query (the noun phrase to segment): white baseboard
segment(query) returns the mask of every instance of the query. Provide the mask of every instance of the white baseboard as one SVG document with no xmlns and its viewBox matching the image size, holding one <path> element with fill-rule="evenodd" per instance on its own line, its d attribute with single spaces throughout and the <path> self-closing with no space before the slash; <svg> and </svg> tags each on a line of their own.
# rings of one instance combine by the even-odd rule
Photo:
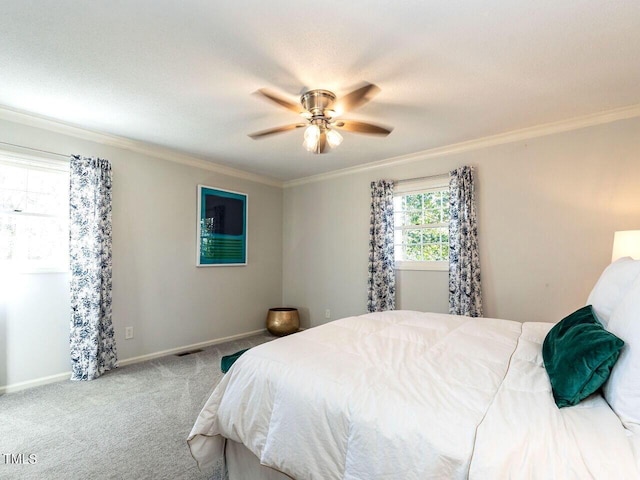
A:
<svg viewBox="0 0 640 480">
<path fill-rule="evenodd" d="M 124 366 L 150 360 L 161 357 L 191 350 L 202 348 L 255 335 L 265 332 L 265 328 L 244 333 L 198 343 L 166 350 L 118 361 L 118 366 Z"/>
<path fill-rule="evenodd" d="M 267 330 L 263 328 L 257 330 L 220 338 L 198 343 L 174 348 L 118 361 L 118 366 L 120 367 L 150 360 L 177 353 L 193 350 L 248 337 L 262 333 Z M 0 395 L 14 392 L 42 385 L 68 380 L 71 375 L 71 371 L 61 373 L 57 374 L 8 385 L 0 386 Z"/>
<path fill-rule="evenodd" d="M 71 373 L 70 371 L 26 381 L 3 386 L 0 386 L 0 395 L 7 393 L 11 393 L 30 388 L 38 386 L 57 382 L 70 379 Z"/>
</svg>

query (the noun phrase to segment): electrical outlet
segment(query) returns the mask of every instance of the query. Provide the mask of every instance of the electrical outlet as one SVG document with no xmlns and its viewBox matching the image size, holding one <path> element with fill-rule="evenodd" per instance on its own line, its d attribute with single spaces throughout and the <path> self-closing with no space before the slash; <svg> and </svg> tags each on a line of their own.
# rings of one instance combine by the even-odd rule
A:
<svg viewBox="0 0 640 480">
<path fill-rule="evenodd" d="M 325 317 L 326 319 L 330 319 L 331 317 L 331 313 L 330 309 L 326 309 L 325 312 Z"/>
<path fill-rule="evenodd" d="M 132 326 L 130 326 L 125 328 L 125 339 L 133 339 L 134 337 L 134 330 Z"/>
</svg>

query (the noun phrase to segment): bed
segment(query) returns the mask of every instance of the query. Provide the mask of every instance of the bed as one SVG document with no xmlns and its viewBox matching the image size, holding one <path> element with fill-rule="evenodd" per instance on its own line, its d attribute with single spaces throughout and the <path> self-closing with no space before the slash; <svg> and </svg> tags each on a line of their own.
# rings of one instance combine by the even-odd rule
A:
<svg viewBox="0 0 640 480">
<path fill-rule="evenodd" d="M 632 401 L 618 411 L 600 390 L 571 407 L 557 408 L 543 360 L 542 345 L 553 324 L 478 318 L 409 311 L 391 311 L 344 318 L 254 347 L 242 355 L 219 383 L 200 414 L 188 438 L 188 446 L 201 469 L 216 478 L 245 479 L 368 479 L 408 479 L 597 478 L 640 479 L 640 442 L 633 411 L 630 417 L 619 414 L 626 408 L 636 409 Z M 640 299 L 640 262 L 633 261 L 639 278 L 613 291 L 609 280 L 590 294 L 598 318 L 615 320 L 617 306 L 609 308 L 609 303 L 623 304 L 626 316 L 640 312 L 634 298 Z M 624 332 L 625 347 L 615 368 L 634 364 L 633 343 Z M 625 371 L 616 376 L 616 384 L 624 384 Z"/>
</svg>

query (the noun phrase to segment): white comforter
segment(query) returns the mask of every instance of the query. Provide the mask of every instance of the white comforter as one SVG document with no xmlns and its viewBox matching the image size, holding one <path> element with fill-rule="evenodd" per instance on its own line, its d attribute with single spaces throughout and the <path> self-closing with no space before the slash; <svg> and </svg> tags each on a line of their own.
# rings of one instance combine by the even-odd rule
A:
<svg viewBox="0 0 640 480">
<path fill-rule="evenodd" d="M 577 406 L 559 410 L 553 402 L 549 382 L 541 359 L 541 343 L 551 325 L 404 311 L 395 311 L 345 318 L 253 348 L 242 356 L 218 385 L 199 416 L 188 439 L 191 452 L 204 471 L 224 456 L 224 437 L 245 444 L 263 463 L 296 479 L 441 479 L 563 478 L 640 479 L 629 434 L 602 398 L 596 395 Z"/>
</svg>

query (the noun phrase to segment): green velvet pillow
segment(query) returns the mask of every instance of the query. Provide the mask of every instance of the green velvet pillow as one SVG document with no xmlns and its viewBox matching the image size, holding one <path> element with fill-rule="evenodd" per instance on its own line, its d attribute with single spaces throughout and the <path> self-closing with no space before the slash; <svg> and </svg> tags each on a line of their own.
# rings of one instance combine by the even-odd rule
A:
<svg viewBox="0 0 640 480">
<path fill-rule="evenodd" d="M 243 349 L 233 354 L 221 357 L 221 369 L 223 373 L 226 373 L 240 356 L 249 349 Z"/>
<path fill-rule="evenodd" d="M 622 340 L 606 330 L 596 318 L 591 305 L 580 309 L 563 319 L 550 330 L 544 341 L 542 351 L 545 367 L 551 383 L 554 400 L 559 408 L 575 405 L 599 389 L 607 380 L 624 344 Z"/>
</svg>

